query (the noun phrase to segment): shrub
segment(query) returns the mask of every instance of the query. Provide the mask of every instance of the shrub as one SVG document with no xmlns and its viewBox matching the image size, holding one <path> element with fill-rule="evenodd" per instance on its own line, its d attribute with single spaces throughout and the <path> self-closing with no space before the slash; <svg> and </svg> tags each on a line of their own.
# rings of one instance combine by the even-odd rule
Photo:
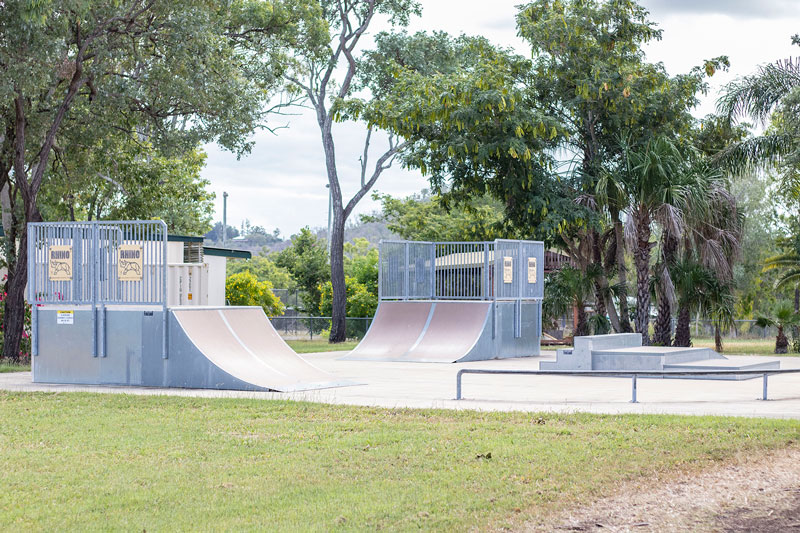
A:
<svg viewBox="0 0 800 533">
<path fill-rule="evenodd" d="M 233 274 L 226 279 L 226 300 L 231 305 L 254 306 L 261 306 L 269 317 L 284 314 L 285 306 L 281 301 L 272 291 L 272 284 L 268 281 L 259 281 L 254 274 L 249 271 L 244 271 Z"/>
</svg>

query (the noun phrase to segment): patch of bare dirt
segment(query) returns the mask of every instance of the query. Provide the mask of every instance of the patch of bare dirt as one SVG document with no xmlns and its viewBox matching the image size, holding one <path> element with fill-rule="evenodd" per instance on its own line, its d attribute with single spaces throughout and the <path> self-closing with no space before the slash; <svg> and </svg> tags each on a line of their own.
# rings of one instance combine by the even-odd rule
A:
<svg viewBox="0 0 800 533">
<path fill-rule="evenodd" d="M 754 532 L 759 533 L 800 531 L 800 449 L 791 448 L 752 456 L 739 455 L 720 465 L 698 472 L 681 473 L 623 484 L 615 494 L 586 506 L 571 509 L 545 523 L 528 523 L 520 530 L 529 532 L 552 531 L 623 532 Z"/>
</svg>

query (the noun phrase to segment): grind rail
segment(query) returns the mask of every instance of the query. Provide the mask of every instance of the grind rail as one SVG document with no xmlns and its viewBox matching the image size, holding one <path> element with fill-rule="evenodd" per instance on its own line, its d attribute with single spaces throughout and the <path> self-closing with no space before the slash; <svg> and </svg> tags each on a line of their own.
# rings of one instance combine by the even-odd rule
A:
<svg viewBox="0 0 800 533">
<path fill-rule="evenodd" d="M 632 379 L 632 396 L 631 403 L 637 403 L 638 386 L 637 382 L 638 378 L 662 378 L 693 379 L 703 376 L 739 376 L 750 375 L 763 377 L 763 383 L 762 400 L 768 400 L 768 376 L 795 373 L 800 373 L 800 368 L 796 369 L 786 369 L 766 370 L 762 369 L 744 370 L 682 371 L 569 371 L 486 369 L 462 369 L 458 371 L 456 379 L 456 400 L 462 400 L 462 375 L 467 374 L 532 375 L 596 377 L 623 377 Z"/>
</svg>

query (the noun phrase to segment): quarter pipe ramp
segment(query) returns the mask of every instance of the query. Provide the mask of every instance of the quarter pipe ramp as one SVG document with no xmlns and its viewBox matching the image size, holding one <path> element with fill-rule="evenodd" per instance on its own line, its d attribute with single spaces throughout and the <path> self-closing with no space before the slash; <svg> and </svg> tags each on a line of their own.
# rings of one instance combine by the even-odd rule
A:
<svg viewBox="0 0 800 533">
<path fill-rule="evenodd" d="M 517 306 L 512 302 L 470 301 L 434 301 L 394 302 L 384 301 L 379 306 L 372 324 L 364 339 L 344 360 L 402 361 L 413 362 L 437 362 L 448 363 L 500 358 L 539 355 L 538 333 L 538 307 L 534 304 Z M 521 327 L 516 335 L 513 321 L 517 318 L 515 313 L 521 313 Z"/>
<path fill-rule="evenodd" d="M 279 336 L 260 307 L 168 308 L 168 356 L 164 359 L 162 350 L 163 311 L 156 308 L 106 308 L 93 317 L 93 311 L 87 306 L 74 306 L 65 312 L 66 306 L 40 306 L 38 312 L 43 325 L 39 330 L 39 354 L 33 358 L 33 382 L 56 383 L 219 389 L 287 392 L 351 385 L 355 384 L 318 369 L 297 355 Z M 104 348 L 97 357 L 92 355 L 94 321 L 102 321 L 101 330 L 104 334 L 95 341 Z M 68 320 L 62 319 L 66 312 Z"/>
<path fill-rule="evenodd" d="M 211 388 L 269 390 L 284 392 L 334 387 L 354 384 L 339 379 L 315 367 L 297 355 L 276 332 L 261 308 L 245 308 L 195 309 L 172 309 L 176 324 L 184 334 L 171 339 L 170 358 L 180 358 L 191 363 L 192 367 L 210 367 L 202 372 L 188 372 L 183 376 L 184 382 L 178 386 L 196 387 L 199 378 L 201 388 Z"/>
</svg>

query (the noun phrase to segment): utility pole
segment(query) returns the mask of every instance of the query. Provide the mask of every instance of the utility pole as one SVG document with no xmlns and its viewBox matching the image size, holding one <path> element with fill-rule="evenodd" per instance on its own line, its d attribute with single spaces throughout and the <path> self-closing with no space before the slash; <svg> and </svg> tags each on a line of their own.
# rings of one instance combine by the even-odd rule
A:
<svg viewBox="0 0 800 533">
<path fill-rule="evenodd" d="M 224 246 L 226 242 L 227 224 L 227 201 L 228 193 L 223 191 L 223 212 L 222 245 Z"/>
</svg>

